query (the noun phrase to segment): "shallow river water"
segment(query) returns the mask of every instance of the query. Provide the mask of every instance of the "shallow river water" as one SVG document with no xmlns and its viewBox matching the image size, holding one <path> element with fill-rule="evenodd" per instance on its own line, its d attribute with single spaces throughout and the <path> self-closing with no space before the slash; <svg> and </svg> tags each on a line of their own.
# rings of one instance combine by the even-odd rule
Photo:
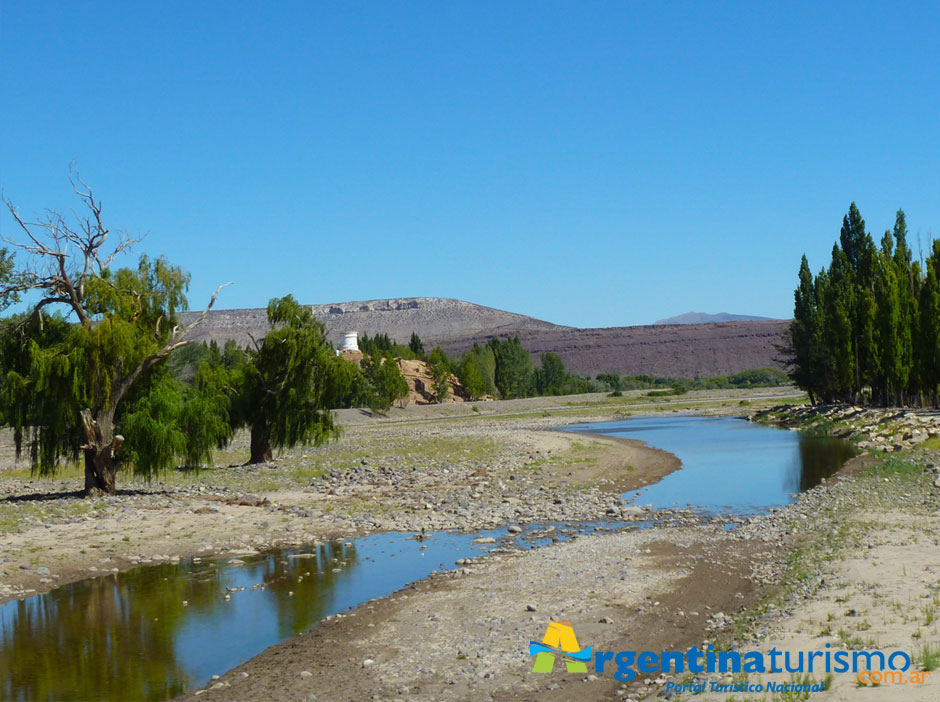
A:
<svg viewBox="0 0 940 702">
<path fill-rule="evenodd" d="M 436 571 L 453 568 L 457 559 L 481 555 L 494 544 L 474 544 L 477 537 L 507 538 L 506 528 L 467 534 L 439 532 L 420 542 L 410 534 L 390 533 L 244 556 L 219 559 L 188 559 L 94 578 L 0 606 L 0 700 L 158 700 L 172 698 L 236 666 L 271 645 L 306 630 L 327 616 L 389 594 Z M 853 452 L 848 444 L 754 425 L 738 419 L 671 417 L 574 426 L 567 429 L 635 438 L 678 455 L 684 467 L 629 500 L 661 507 L 693 505 L 715 511 L 751 512 L 790 502 L 791 494 L 811 486 L 837 469 Z M 525 547 L 547 543 L 547 537 L 531 538 L 547 525 L 530 525 L 513 541 Z M 565 538 L 563 525 L 554 525 L 554 538 Z M 594 524 L 583 524 L 580 531 L 593 531 Z"/>
<path fill-rule="evenodd" d="M 674 416 L 630 419 L 617 422 L 571 425 L 566 430 L 643 440 L 649 446 L 673 453 L 682 460 L 682 468 L 638 493 L 625 493 L 626 500 L 642 506 L 652 505 L 656 509 L 690 506 L 710 511 L 750 514 L 793 502 L 795 494 L 815 486 L 835 473 L 855 452 L 850 442 L 830 437 L 815 437 L 727 417 Z"/>
</svg>

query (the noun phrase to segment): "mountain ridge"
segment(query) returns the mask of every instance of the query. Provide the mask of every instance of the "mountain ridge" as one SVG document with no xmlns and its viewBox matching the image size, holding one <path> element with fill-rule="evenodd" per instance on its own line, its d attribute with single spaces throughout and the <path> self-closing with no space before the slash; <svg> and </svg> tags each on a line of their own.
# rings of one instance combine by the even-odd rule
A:
<svg viewBox="0 0 940 702">
<path fill-rule="evenodd" d="M 337 348 L 345 332 L 384 333 L 401 343 L 407 343 L 413 331 L 417 333 L 428 350 L 439 344 L 448 354 L 456 355 L 495 336 L 518 336 L 524 346 L 536 359 L 540 353 L 553 352 L 561 356 L 569 370 L 584 375 L 610 372 L 681 377 L 706 377 L 765 367 L 782 367 L 778 347 L 785 343 L 788 320 L 738 321 L 594 328 L 581 328 L 558 325 L 540 319 L 450 298 L 409 297 L 310 305 L 314 315 L 324 323 L 328 340 Z M 263 337 L 268 329 L 265 308 L 210 311 L 203 322 L 190 336 L 191 340 L 224 342 L 231 338 L 243 346 Z M 199 313 L 192 312 L 181 315 L 182 323 L 192 322 Z"/>
<path fill-rule="evenodd" d="M 698 312 L 689 312 L 656 321 L 652 325 L 699 324 L 738 321 L 781 321 L 774 318 L 759 316 L 735 314 L 724 312 L 713 314 Z"/>
</svg>

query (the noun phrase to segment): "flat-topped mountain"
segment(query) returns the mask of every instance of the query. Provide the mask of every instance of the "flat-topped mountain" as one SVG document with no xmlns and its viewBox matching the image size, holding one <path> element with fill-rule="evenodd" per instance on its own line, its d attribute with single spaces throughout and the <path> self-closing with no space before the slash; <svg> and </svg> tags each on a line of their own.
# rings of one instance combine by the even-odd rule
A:
<svg viewBox="0 0 940 702">
<path fill-rule="evenodd" d="M 459 341 L 468 337 L 481 338 L 538 330 L 569 329 L 551 323 L 530 317 L 449 298 L 411 297 L 311 305 L 312 312 L 325 326 L 328 339 L 338 347 L 344 333 L 354 331 L 371 335 L 385 333 L 402 343 L 407 343 L 412 333 L 416 332 L 426 344 L 433 345 Z M 219 341 L 233 339 L 243 345 L 250 343 L 250 335 L 260 340 L 268 328 L 265 308 L 211 311 L 191 336 L 196 340 L 215 339 Z M 184 322 L 196 318 L 194 312 L 182 316 Z"/>
<path fill-rule="evenodd" d="M 338 348 L 344 333 L 354 331 L 371 335 L 384 333 L 401 343 L 407 343 L 413 330 L 419 335 L 428 350 L 439 344 L 448 354 L 460 354 L 476 342 L 484 343 L 494 336 L 519 336 L 525 348 L 537 357 L 541 352 L 555 352 L 561 356 L 569 370 L 584 375 L 611 372 L 679 377 L 700 377 L 726 374 L 762 367 L 780 367 L 776 345 L 782 344 L 789 322 L 784 320 L 754 321 L 583 329 L 556 325 L 546 321 L 453 299 L 417 297 L 335 303 L 311 306 L 315 316 L 324 323 L 329 340 Z M 251 337 L 261 340 L 268 328 L 265 309 L 213 310 L 191 336 L 198 341 L 213 339 L 220 343 L 232 338 L 241 345 L 249 345 Z M 191 321 L 197 313 L 186 313 L 182 321 Z"/>
<path fill-rule="evenodd" d="M 737 321 L 773 321 L 773 318 L 757 316 L 736 314 L 732 314 L 724 312 L 713 314 L 698 312 L 689 312 L 680 315 L 656 321 L 654 325 L 698 324 Z"/>
</svg>

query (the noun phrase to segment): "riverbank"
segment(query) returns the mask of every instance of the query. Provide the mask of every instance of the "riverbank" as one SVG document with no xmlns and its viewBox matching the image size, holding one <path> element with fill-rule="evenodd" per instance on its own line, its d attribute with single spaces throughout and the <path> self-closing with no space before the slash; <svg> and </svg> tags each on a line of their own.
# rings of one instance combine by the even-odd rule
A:
<svg viewBox="0 0 940 702">
<path fill-rule="evenodd" d="M 619 399 L 599 395 L 492 402 L 464 407 L 449 405 L 396 409 L 380 419 L 354 410 L 340 413 L 345 435 L 335 444 L 286 452 L 269 464 L 245 467 L 247 436 L 239 436 L 230 448 L 217 456 L 216 466 L 197 474 L 172 471 L 151 484 L 120 477 L 120 495 L 88 501 L 75 492 L 83 478 L 76 467 L 54 479 L 34 478 L 14 457 L 9 433 L 0 436 L 0 603 L 48 590 L 65 583 L 189 556 L 212 557 L 384 531 L 468 530 L 541 521 L 631 520 L 645 518 L 639 509 L 624 509 L 618 492 L 651 483 L 679 467 L 674 457 L 630 441 L 563 434 L 548 429 L 567 423 L 622 418 L 633 412 L 668 413 L 693 410 L 721 414 L 741 412 L 741 408 L 779 403 L 792 389 L 702 392 L 655 402 L 636 392 Z"/>
<path fill-rule="evenodd" d="M 822 683 L 827 691 L 812 694 L 812 699 L 839 701 L 930 701 L 940 698 L 940 631 L 937 621 L 940 607 L 940 491 L 937 487 L 940 450 L 916 449 L 888 456 L 867 454 L 855 460 L 838 481 L 806 494 L 779 524 L 792 534 L 792 549 L 778 589 L 768 591 L 759 604 L 740 616 L 722 644 L 725 649 L 769 651 L 773 648 L 790 654 L 817 652 L 817 669 L 800 674 L 686 676 L 686 681 L 713 683 Z M 911 668 L 896 680 L 879 680 L 850 673 L 827 674 L 820 664 L 826 652 L 889 652 L 898 650 L 911 658 Z M 676 699 L 773 701 L 810 698 L 752 692 L 745 694 L 681 695 Z"/>
</svg>

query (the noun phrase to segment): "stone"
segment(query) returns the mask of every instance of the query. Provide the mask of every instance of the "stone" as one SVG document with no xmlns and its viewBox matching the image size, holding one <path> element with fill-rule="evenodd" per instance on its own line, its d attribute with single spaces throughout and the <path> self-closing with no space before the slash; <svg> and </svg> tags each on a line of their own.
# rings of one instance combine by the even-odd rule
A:
<svg viewBox="0 0 940 702">
<path fill-rule="evenodd" d="M 313 676 L 312 672 L 305 670 L 300 672 L 300 676 L 304 678 L 309 678 Z"/>
<path fill-rule="evenodd" d="M 526 611 L 533 612 L 537 611 L 537 610 L 536 606 L 532 604 L 528 604 L 526 607 Z"/>
</svg>

